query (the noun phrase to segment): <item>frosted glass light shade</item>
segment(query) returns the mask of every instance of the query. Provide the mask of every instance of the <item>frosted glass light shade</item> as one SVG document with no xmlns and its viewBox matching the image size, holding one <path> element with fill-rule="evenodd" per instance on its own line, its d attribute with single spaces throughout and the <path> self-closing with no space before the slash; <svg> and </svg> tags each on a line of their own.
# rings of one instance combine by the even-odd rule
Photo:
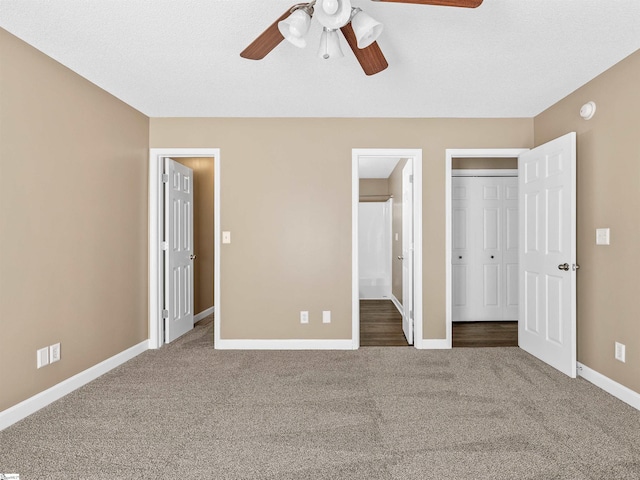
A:
<svg viewBox="0 0 640 480">
<path fill-rule="evenodd" d="M 321 36 L 320 45 L 318 51 L 318 56 L 324 59 L 329 59 L 344 57 L 340 44 L 339 37 L 336 30 L 331 30 L 324 27 Z"/>
<path fill-rule="evenodd" d="M 315 17 L 323 27 L 331 30 L 340 28 L 347 24 L 351 16 L 351 0 L 337 0 L 337 9 L 334 10 L 335 4 L 332 0 L 319 0 L 316 6 L 315 13 Z M 335 13 L 327 13 L 332 11 Z"/>
<path fill-rule="evenodd" d="M 357 41 L 357 45 L 359 49 L 365 48 L 375 42 L 382 32 L 383 28 L 383 24 L 382 24 L 371 17 L 367 14 L 360 10 L 355 14 L 351 20 L 352 27 L 354 31 Z"/>
<path fill-rule="evenodd" d="M 278 28 L 283 37 L 298 48 L 304 48 L 306 45 L 306 40 L 304 37 L 307 33 L 309 29 L 311 17 L 307 12 L 301 9 L 297 9 L 290 16 L 278 23 Z"/>
</svg>

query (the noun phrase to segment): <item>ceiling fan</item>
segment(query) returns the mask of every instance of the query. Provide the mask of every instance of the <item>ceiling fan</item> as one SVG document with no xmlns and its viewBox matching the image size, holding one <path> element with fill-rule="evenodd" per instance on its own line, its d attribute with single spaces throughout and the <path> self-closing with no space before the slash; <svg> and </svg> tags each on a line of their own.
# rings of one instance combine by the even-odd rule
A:
<svg viewBox="0 0 640 480">
<path fill-rule="evenodd" d="M 296 4 L 284 13 L 246 48 L 239 55 L 245 59 L 261 60 L 285 39 L 301 48 L 306 46 L 305 36 L 309 28 L 311 18 L 315 16 L 323 27 L 318 55 L 325 59 L 343 56 L 337 31 L 340 30 L 356 57 L 366 75 L 374 75 L 387 68 L 388 64 L 376 41 L 384 26 L 359 9 L 351 7 L 351 0 L 312 0 L 307 3 Z M 481 4 L 483 0 L 373 0 L 387 2 L 475 8 Z"/>
</svg>

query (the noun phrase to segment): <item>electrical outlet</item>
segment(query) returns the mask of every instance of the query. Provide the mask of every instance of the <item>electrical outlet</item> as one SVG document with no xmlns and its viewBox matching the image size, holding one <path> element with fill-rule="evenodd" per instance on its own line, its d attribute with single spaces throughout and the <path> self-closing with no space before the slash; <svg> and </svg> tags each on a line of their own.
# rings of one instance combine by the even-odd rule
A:
<svg viewBox="0 0 640 480">
<path fill-rule="evenodd" d="M 331 311 L 323 311 L 322 314 L 322 322 L 325 324 L 331 323 Z"/>
<path fill-rule="evenodd" d="M 37 351 L 37 367 L 38 369 L 45 366 L 49 364 L 49 347 L 45 347 L 38 350 Z"/>
<path fill-rule="evenodd" d="M 624 363 L 626 361 L 625 358 L 625 351 L 626 349 L 625 345 L 618 342 L 615 342 L 615 359 L 620 361 Z"/>
<path fill-rule="evenodd" d="M 307 311 L 301 311 L 300 314 L 300 323 L 303 324 L 308 324 L 309 322 L 309 312 Z"/>
<path fill-rule="evenodd" d="M 51 345 L 49 348 L 49 353 L 50 363 L 53 363 L 59 361 L 61 357 L 61 348 L 60 343 L 56 343 L 58 344 Z"/>
</svg>

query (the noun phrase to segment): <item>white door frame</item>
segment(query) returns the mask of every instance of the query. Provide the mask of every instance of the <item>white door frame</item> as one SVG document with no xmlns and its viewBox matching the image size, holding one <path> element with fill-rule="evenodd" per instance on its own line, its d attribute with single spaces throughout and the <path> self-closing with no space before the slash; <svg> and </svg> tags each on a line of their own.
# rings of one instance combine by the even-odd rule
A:
<svg viewBox="0 0 640 480">
<path fill-rule="evenodd" d="M 414 177 L 413 190 L 414 255 L 413 260 L 414 292 L 414 348 L 424 348 L 422 334 L 422 313 L 423 309 L 422 296 L 422 149 L 352 149 L 352 341 L 353 349 L 358 349 L 360 345 L 359 277 L 358 253 L 358 216 L 359 194 L 359 160 L 360 156 L 373 157 L 388 157 L 411 158 L 413 162 L 413 173 Z"/>
<path fill-rule="evenodd" d="M 162 270 L 162 250 L 160 244 L 163 234 L 163 194 L 162 183 L 163 163 L 162 158 L 167 157 L 177 158 L 184 157 L 214 157 L 214 303 L 215 307 L 214 326 L 214 337 L 215 341 L 219 340 L 221 311 L 220 300 L 220 178 L 221 167 L 220 148 L 151 148 L 149 159 L 149 331 L 149 349 L 159 349 L 163 344 L 162 312 L 164 293 Z"/>
<path fill-rule="evenodd" d="M 402 179 L 402 238 L 401 253 L 402 299 L 402 325 L 404 334 L 409 344 L 413 345 L 415 340 L 415 327 L 412 320 L 413 312 L 413 308 L 404 308 L 404 305 L 409 305 L 415 307 L 413 298 L 414 294 L 415 278 L 413 271 L 414 244 L 413 231 L 413 197 L 410 202 L 404 202 L 406 190 L 410 189 L 412 197 L 413 191 L 413 181 L 414 175 L 412 158 L 405 163 L 402 169 L 401 175 Z M 411 227 L 411 234 L 407 231 L 407 227 Z M 408 257 L 411 261 L 405 262 Z M 407 283 L 411 284 L 407 289 Z"/>
<path fill-rule="evenodd" d="M 445 278 L 446 292 L 445 299 L 446 307 L 445 311 L 446 331 L 445 343 L 444 348 L 448 349 L 452 348 L 452 269 L 451 265 L 452 257 L 452 250 L 451 246 L 452 236 L 452 201 L 451 197 L 452 179 L 452 162 L 453 158 L 518 158 L 520 154 L 530 150 L 529 148 L 519 149 L 497 149 L 447 149 L 445 160 L 445 272 Z"/>
</svg>

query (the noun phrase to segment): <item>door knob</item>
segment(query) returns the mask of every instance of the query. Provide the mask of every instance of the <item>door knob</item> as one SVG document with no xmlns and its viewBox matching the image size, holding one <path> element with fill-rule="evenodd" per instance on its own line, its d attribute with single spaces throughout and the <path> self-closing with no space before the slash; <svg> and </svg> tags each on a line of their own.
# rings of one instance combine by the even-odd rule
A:
<svg viewBox="0 0 640 480">
<path fill-rule="evenodd" d="M 197 256 L 195 254 L 191 254 L 190 256 L 190 260 L 195 260 Z"/>
<path fill-rule="evenodd" d="M 557 265 L 559 269 L 564 271 L 568 271 L 570 267 L 568 263 L 564 263 L 564 264 Z"/>
<path fill-rule="evenodd" d="M 400 260 L 403 260 L 404 257 L 400 255 L 396 257 Z"/>
</svg>

